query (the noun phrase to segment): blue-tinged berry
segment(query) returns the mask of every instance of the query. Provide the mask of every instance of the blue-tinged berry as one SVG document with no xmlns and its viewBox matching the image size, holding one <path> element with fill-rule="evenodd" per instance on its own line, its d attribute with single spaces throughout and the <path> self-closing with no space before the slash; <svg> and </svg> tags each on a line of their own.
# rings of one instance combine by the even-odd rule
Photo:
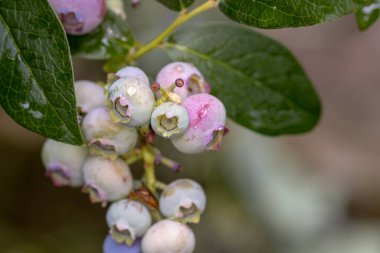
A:
<svg viewBox="0 0 380 253">
<path fill-rule="evenodd" d="M 118 243 L 113 240 L 111 236 L 112 235 L 107 235 L 107 236 L 104 241 L 103 246 L 103 253 L 142 253 L 141 244 L 141 239 L 136 239 L 133 244 L 129 246 L 124 244 L 125 243 Z"/>
<path fill-rule="evenodd" d="M 205 81 L 202 74 L 200 72 L 194 65 L 188 63 L 182 62 L 173 62 L 163 67 L 159 72 L 156 78 L 156 82 L 160 84 L 164 88 L 168 89 L 175 83 L 177 79 L 182 79 L 185 84 L 181 87 L 175 87 L 173 91 L 183 100 L 189 96 L 194 94 L 203 93 L 208 93 L 210 90 L 209 85 Z"/>
<path fill-rule="evenodd" d="M 62 23 L 65 30 L 68 34 L 75 35 L 82 35 L 90 32 L 100 25 L 103 20 L 106 11 L 106 7 L 105 0 L 49 0 L 51 5 L 57 13 Z"/>
<path fill-rule="evenodd" d="M 172 140 L 173 145 L 181 152 L 191 154 L 200 153 L 206 151 L 218 150 L 221 146 L 222 137 L 226 134 L 227 129 L 225 128 L 226 118 L 226 111 L 223 103 L 213 96 L 208 94 L 197 94 L 191 96 L 184 100 L 182 104 L 186 109 L 189 115 L 190 123 L 188 130 L 181 136 Z"/>
<path fill-rule="evenodd" d="M 131 127 L 136 127 L 141 126 L 149 122 L 155 103 L 154 95 L 148 83 L 137 78 L 131 77 L 125 77 L 127 78 L 122 78 L 113 83 L 109 88 L 108 93 L 107 107 L 110 111 L 112 120 L 118 123 L 123 123 Z"/>
<path fill-rule="evenodd" d="M 42 161 L 46 169 L 46 175 L 51 177 L 52 181 L 55 186 L 68 186 L 77 187 L 83 185 L 83 180 L 82 165 L 84 161 L 88 154 L 86 148 L 81 147 L 58 142 L 47 138 L 42 148 Z"/>
<path fill-rule="evenodd" d="M 121 124 L 114 123 L 111 119 L 110 115 L 107 109 L 103 107 L 98 107 L 89 112 L 84 118 L 82 124 L 82 130 L 86 141 L 89 147 L 91 155 L 102 155 L 106 157 L 115 158 L 119 155 L 122 155 L 127 153 L 135 147 L 138 137 L 136 128 L 131 128 Z"/>
<path fill-rule="evenodd" d="M 124 199 L 113 203 L 109 208 L 106 215 L 106 220 L 112 237 L 116 242 L 121 243 L 125 243 L 130 246 L 137 238 L 142 236 L 147 230 L 150 226 L 152 221 L 151 216 L 148 210 L 144 205 L 137 201 Z"/>
<path fill-rule="evenodd" d="M 118 200 L 128 195 L 131 191 L 133 187 L 133 179 L 128 165 L 122 160 L 118 158 L 114 160 L 109 160 L 100 156 L 93 156 L 86 159 L 83 165 L 84 180 L 85 184 L 82 192 L 89 193 L 91 202 L 94 203 L 101 203 L 104 205 L 108 202 Z"/>
<path fill-rule="evenodd" d="M 145 73 L 144 71 L 137 67 L 131 66 L 126 66 L 118 71 L 115 75 L 120 78 L 132 77 L 137 78 L 143 81 L 144 84 L 148 84 L 149 86 L 149 81 L 148 77 Z"/>
<path fill-rule="evenodd" d="M 144 236 L 142 240 L 142 251 L 145 253 L 192 253 L 194 249 L 195 245 L 195 237 L 191 229 L 185 225 L 180 223 L 176 221 L 168 220 L 161 220 L 150 227 Z"/>
<path fill-rule="evenodd" d="M 175 103 L 170 102 L 166 102 L 158 106 L 153 112 L 151 118 L 151 125 L 154 131 L 159 135 L 165 138 L 173 138 L 177 137 L 181 135 L 188 129 L 189 125 L 189 115 L 184 107 Z"/>
<path fill-rule="evenodd" d="M 101 86 L 94 82 L 86 80 L 80 80 L 75 82 L 75 92 L 78 111 L 81 116 L 85 115 L 90 111 L 98 107 L 104 107 L 106 103 L 106 97 L 104 93 L 104 89 Z"/>
<path fill-rule="evenodd" d="M 206 196 L 202 187 L 196 182 L 192 180 L 188 179 L 178 179 L 171 183 L 166 187 L 162 193 L 159 201 L 160 211 L 165 217 L 177 219 L 179 221 L 184 222 L 199 223 L 201 213 L 203 212 L 206 206 Z"/>
</svg>

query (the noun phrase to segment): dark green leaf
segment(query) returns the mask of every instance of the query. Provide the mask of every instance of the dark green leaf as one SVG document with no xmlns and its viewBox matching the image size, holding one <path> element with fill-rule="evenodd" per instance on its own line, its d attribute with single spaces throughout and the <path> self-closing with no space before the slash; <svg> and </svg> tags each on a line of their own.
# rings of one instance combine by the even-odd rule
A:
<svg viewBox="0 0 380 253">
<path fill-rule="evenodd" d="M 118 57 L 128 55 L 130 48 L 134 45 L 134 40 L 130 31 L 125 21 L 111 11 L 107 11 L 106 17 L 100 26 L 94 31 L 89 34 L 81 36 L 68 36 L 71 52 L 73 55 L 89 59 L 109 59 Z"/>
<path fill-rule="evenodd" d="M 181 10 L 186 8 L 193 4 L 195 0 L 157 0 L 157 1 L 165 6 L 170 9 L 176 11 L 181 11 Z"/>
<path fill-rule="evenodd" d="M 238 123 L 255 131 L 269 135 L 275 135 L 306 132 L 315 126 L 320 116 L 320 104 L 317 96 L 309 80 L 296 60 L 286 48 L 271 39 L 257 33 L 252 30 L 229 24 L 221 23 L 206 24 L 180 31 L 173 35 L 165 47 L 171 59 L 193 63 L 199 68 L 212 87 L 212 92 L 223 101 L 226 106 L 229 117 Z"/>
<path fill-rule="evenodd" d="M 369 6 L 367 6 L 357 12 L 356 17 L 357 22 L 358 26 L 362 31 L 368 29 L 371 25 L 377 21 L 380 15 L 380 3 L 376 3 L 378 4 L 373 4 Z"/>
<path fill-rule="evenodd" d="M 32 1 L 26 0 L 0 0 L 0 97 L 2 106 L 12 118 L 25 127 L 35 132 L 56 140 L 73 144 L 83 144 L 83 140 L 78 126 L 74 93 L 72 68 L 68 45 L 65 34 L 61 25 L 53 10 L 51 9 L 47 0 Z"/>
<path fill-rule="evenodd" d="M 227 16 L 233 20 L 251 26 L 263 28 L 276 28 L 293 27 L 306 26 L 334 20 L 342 16 L 355 12 L 363 7 L 372 3 L 376 0 L 311 0 L 307 1 L 303 0 L 221 0 L 219 6 L 220 10 Z"/>
</svg>

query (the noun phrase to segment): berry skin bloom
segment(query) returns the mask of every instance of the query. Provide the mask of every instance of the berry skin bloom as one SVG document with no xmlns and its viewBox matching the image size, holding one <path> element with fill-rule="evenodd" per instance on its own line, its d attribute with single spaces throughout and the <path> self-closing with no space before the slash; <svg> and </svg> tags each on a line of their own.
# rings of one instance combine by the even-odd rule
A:
<svg viewBox="0 0 380 253">
<path fill-rule="evenodd" d="M 46 169 L 46 175 L 51 177 L 54 186 L 68 186 L 77 187 L 83 185 L 82 165 L 84 161 L 88 154 L 87 149 L 82 147 L 67 144 L 59 142 L 49 139 L 47 139 L 44 144 L 42 148 L 42 161 Z"/>
<path fill-rule="evenodd" d="M 78 111 L 80 115 L 84 116 L 90 111 L 98 107 L 104 107 L 106 103 L 106 98 L 104 93 L 104 89 L 99 85 L 94 82 L 86 80 L 79 80 L 74 83 L 75 87 L 75 92 Z"/>
<path fill-rule="evenodd" d="M 104 241 L 103 246 L 103 253 L 142 253 L 141 246 L 141 239 L 137 239 L 133 244 L 129 246 L 127 245 L 115 242 L 112 238 L 111 235 L 107 235 L 107 236 Z"/>
<path fill-rule="evenodd" d="M 184 81 L 184 85 L 181 87 L 175 87 L 173 91 L 175 93 L 183 100 L 189 96 L 194 94 L 201 93 L 209 93 L 210 89 L 208 84 L 205 81 L 202 74 L 200 72 L 194 65 L 188 63 L 182 62 L 172 62 L 163 67 L 159 72 L 156 78 L 156 82 L 161 85 L 161 87 L 168 89 L 177 79 L 181 79 Z"/>
<path fill-rule="evenodd" d="M 199 223 L 201 213 L 204 211 L 206 204 L 206 196 L 202 187 L 196 182 L 192 180 L 188 179 L 178 179 L 171 183 L 166 187 L 162 193 L 159 201 L 160 211 L 165 217 L 178 219 L 178 221 L 184 222 Z"/>
<path fill-rule="evenodd" d="M 181 136 L 188 129 L 189 125 L 189 115 L 184 107 L 175 103 L 170 102 L 166 102 L 158 106 L 153 112 L 151 118 L 151 125 L 154 131 L 159 135 L 165 138 L 172 138 Z"/>
<path fill-rule="evenodd" d="M 137 142 L 138 135 L 136 129 L 119 124 L 113 122 L 107 109 L 103 107 L 98 107 L 88 113 L 84 118 L 82 122 L 82 130 L 86 141 L 89 147 L 91 155 L 102 155 L 106 157 L 115 158 L 119 155 L 125 154 L 134 148 Z"/>
<path fill-rule="evenodd" d="M 226 111 L 224 106 L 220 100 L 213 96 L 208 94 L 196 94 L 185 99 L 182 104 L 186 109 L 189 115 L 190 123 L 188 130 L 181 136 L 172 140 L 173 145 L 180 151 L 184 153 L 191 154 L 200 153 L 206 151 L 218 150 L 221 146 L 221 141 L 226 132 L 225 124 L 226 120 Z"/>
<path fill-rule="evenodd" d="M 136 127 L 141 126 L 149 122 L 155 103 L 154 94 L 150 88 L 149 84 L 137 78 L 131 77 L 125 77 L 127 78 L 122 78 L 113 83 L 109 88 L 108 93 L 107 107 L 110 111 L 112 120 L 118 123 L 123 123 L 131 127 Z"/>
<path fill-rule="evenodd" d="M 86 34 L 92 31 L 101 24 L 105 15 L 106 11 L 106 7 L 105 0 L 49 0 L 50 4 L 56 12 L 62 23 L 66 33 L 73 35 L 81 35 Z"/>
<path fill-rule="evenodd" d="M 91 202 L 94 203 L 101 203 L 104 205 L 108 202 L 120 199 L 126 196 L 131 192 L 133 185 L 133 179 L 129 168 L 124 161 L 118 158 L 114 160 L 109 160 L 100 156 L 91 156 L 86 159 L 83 165 L 84 180 L 85 184 L 82 192 L 89 193 Z"/>
<path fill-rule="evenodd" d="M 113 240 L 119 243 L 125 243 L 130 246 L 135 241 L 137 237 L 141 237 L 147 230 L 151 225 L 152 221 L 151 216 L 148 210 L 144 205 L 139 202 L 132 200 L 128 200 L 124 199 L 113 203 L 109 208 L 106 215 L 106 220 Z"/>
<path fill-rule="evenodd" d="M 148 229 L 142 240 L 142 251 L 145 253 L 192 253 L 194 249 L 195 245 L 195 238 L 193 233 L 191 229 L 185 225 L 180 223 L 176 221 L 168 220 L 161 220 L 156 223 Z"/>
<path fill-rule="evenodd" d="M 137 67 L 131 66 L 126 66 L 118 71 L 115 75 L 120 78 L 132 77 L 135 78 L 140 79 L 144 84 L 148 84 L 149 86 L 149 81 L 148 77 L 145 73 L 144 71 Z"/>
</svg>

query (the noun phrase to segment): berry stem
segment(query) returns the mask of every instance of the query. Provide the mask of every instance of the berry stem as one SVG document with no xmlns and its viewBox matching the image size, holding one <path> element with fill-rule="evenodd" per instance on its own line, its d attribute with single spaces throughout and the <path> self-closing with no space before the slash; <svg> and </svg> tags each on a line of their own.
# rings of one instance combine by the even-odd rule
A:
<svg viewBox="0 0 380 253">
<path fill-rule="evenodd" d="M 160 190 L 164 190 L 167 186 L 168 185 L 164 183 L 159 181 L 156 181 L 155 184 L 156 188 Z"/>
<path fill-rule="evenodd" d="M 142 156 L 144 161 L 144 165 L 145 175 L 144 175 L 148 189 L 154 194 L 156 193 L 156 188 L 155 181 L 156 183 L 155 168 L 154 162 L 155 160 L 155 156 L 152 151 L 151 153 L 151 148 L 149 144 L 147 144 L 142 147 Z"/>
<path fill-rule="evenodd" d="M 139 58 L 152 50 L 160 45 L 175 29 L 188 21 L 194 17 L 204 12 L 217 6 L 218 4 L 218 0 L 208 0 L 208 1 L 196 8 L 189 12 L 183 10 L 173 22 L 172 24 L 168 26 L 165 30 L 150 42 L 148 44 L 140 46 L 137 51 L 133 54 L 128 56 L 126 59 L 127 62 L 131 62 Z"/>
</svg>

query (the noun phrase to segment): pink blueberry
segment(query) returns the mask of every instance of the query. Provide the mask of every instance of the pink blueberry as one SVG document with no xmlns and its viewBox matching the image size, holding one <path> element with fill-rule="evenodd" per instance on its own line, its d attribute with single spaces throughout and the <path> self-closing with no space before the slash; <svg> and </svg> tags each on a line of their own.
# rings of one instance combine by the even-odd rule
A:
<svg viewBox="0 0 380 253">
<path fill-rule="evenodd" d="M 191 95 L 199 93 L 209 93 L 209 85 L 205 81 L 203 76 L 197 68 L 193 65 L 188 63 L 182 62 L 173 62 L 163 67 L 159 72 L 156 78 L 156 82 L 160 84 L 161 87 L 165 88 L 169 88 L 178 78 L 184 80 L 184 85 L 181 87 L 175 87 L 173 91 L 178 95 L 179 95 L 182 100 L 186 98 Z"/>
<path fill-rule="evenodd" d="M 226 132 L 225 124 L 226 122 L 226 111 L 222 102 L 212 95 L 206 94 L 196 94 L 185 99 L 182 104 L 186 109 L 189 115 L 190 123 L 188 130 L 181 136 L 172 140 L 173 145 L 181 152 L 191 154 L 220 149 L 222 138 Z"/>
</svg>

